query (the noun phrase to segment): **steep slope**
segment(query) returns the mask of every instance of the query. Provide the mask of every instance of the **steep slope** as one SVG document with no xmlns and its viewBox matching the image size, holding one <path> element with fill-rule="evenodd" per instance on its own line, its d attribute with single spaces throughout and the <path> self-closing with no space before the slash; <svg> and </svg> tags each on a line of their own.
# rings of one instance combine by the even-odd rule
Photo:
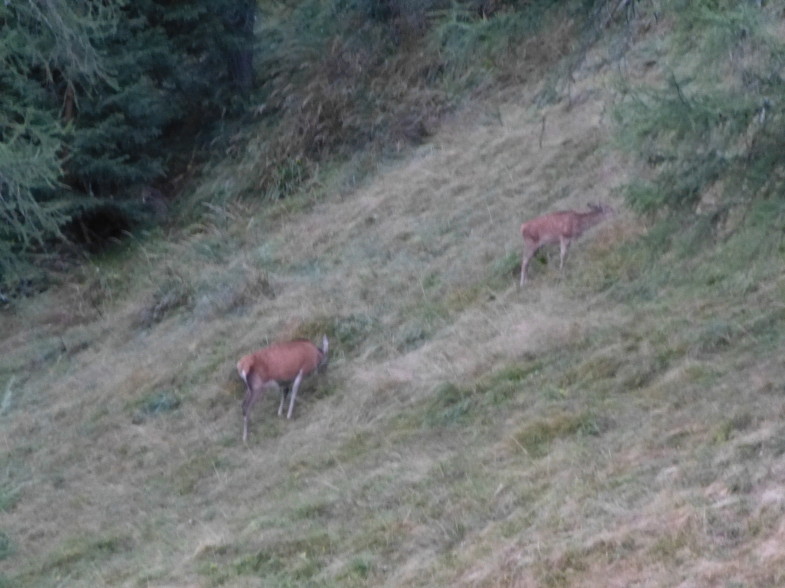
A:
<svg viewBox="0 0 785 588">
<path fill-rule="evenodd" d="M 777 336 L 741 312 L 745 304 L 769 309 L 768 324 L 781 325 L 785 279 L 762 264 L 753 270 L 761 285 L 753 292 L 688 289 L 677 280 L 644 282 L 639 276 L 663 266 L 629 254 L 644 227 L 625 211 L 614 190 L 634 171 L 609 149 L 612 68 L 591 55 L 563 101 L 536 108 L 539 83 L 517 88 L 459 113 L 428 145 L 383 169 L 357 188 L 261 210 L 241 201 L 217 207 L 173 241 L 152 240 L 121 259 L 105 259 L 84 278 L 30 302 L 4 318 L 1 334 L 3 477 L 0 481 L 0 565 L 6 585 L 253 586 L 371 586 L 708 585 L 727 580 L 760 587 L 783 581 L 783 401 Z M 292 422 L 276 419 L 274 393 L 256 404 L 247 447 L 241 443 L 241 384 L 233 370 L 237 357 L 271 339 L 330 335 L 333 356 L 327 377 L 304 388 Z M 528 287 L 517 289 L 521 222 L 545 211 L 608 201 L 622 212 L 575 243 L 562 276 L 553 263 L 533 263 Z M 224 178 L 230 192 L 231 163 Z"/>
</svg>

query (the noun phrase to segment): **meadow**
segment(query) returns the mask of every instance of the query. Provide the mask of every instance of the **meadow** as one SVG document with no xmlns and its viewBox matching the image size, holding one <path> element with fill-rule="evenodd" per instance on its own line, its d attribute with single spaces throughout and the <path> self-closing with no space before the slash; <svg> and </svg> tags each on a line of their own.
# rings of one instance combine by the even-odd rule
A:
<svg viewBox="0 0 785 588">
<path fill-rule="evenodd" d="M 713 240 L 693 231 L 662 238 L 659 224 L 629 209 L 622 191 L 646 166 L 618 148 L 612 109 L 619 100 L 619 68 L 606 45 L 589 50 L 566 91 L 544 102 L 545 71 L 478 97 L 451 114 L 427 142 L 371 166 L 362 156 L 322 169 L 293 196 L 269 203 L 236 196 L 254 154 L 229 158 L 210 167 L 192 190 L 190 220 L 97 256 L 70 280 L 2 311 L 0 331 L 0 586 L 466 586 L 772 586 L 785 584 L 785 376 L 785 281 L 783 232 L 737 223 Z M 272 341 L 303 337 L 319 342 L 323 333 L 331 338 L 327 373 L 305 382 L 292 421 L 276 417 L 278 398 L 273 391 L 254 406 L 247 445 L 241 442 L 243 385 L 234 369 L 238 357 Z M 620 211 L 573 244 L 563 272 L 558 271 L 558 247 L 536 256 L 525 288 L 518 288 L 522 221 L 552 210 L 584 208 L 597 201 Z M 656 22 L 626 55 L 627 79 L 659 77 Z"/>
</svg>

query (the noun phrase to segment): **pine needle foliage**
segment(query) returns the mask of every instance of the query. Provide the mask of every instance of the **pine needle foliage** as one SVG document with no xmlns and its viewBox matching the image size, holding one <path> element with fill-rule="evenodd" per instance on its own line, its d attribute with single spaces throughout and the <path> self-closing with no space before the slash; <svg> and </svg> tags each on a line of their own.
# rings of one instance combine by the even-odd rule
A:
<svg viewBox="0 0 785 588">
<path fill-rule="evenodd" d="M 119 236 L 143 217 L 140 189 L 148 184 L 164 184 L 167 175 L 183 166 L 200 146 L 208 143 L 213 124 L 242 107 L 251 82 L 252 30 L 256 4 L 248 0 L 181 2 L 111 0 L 99 3 L 75 0 L 67 2 L 4 2 L 0 11 L 0 140 L 0 285 L 29 280 L 33 261 L 43 253 L 62 255 L 60 244 L 66 237 L 85 250 L 108 238 Z"/>
<path fill-rule="evenodd" d="M 211 124 L 238 107 L 241 97 L 234 84 L 233 71 L 229 64 L 232 48 L 241 44 L 232 25 L 233 11 L 244 2 L 235 1 L 170 3 L 145 0 L 124 4 L 112 35 L 104 39 L 100 47 L 113 78 L 101 87 L 83 88 L 73 134 L 73 154 L 68 164 L 70 180 L 83 191 L 101 196 L 121 193 L 124 186 L 158 182 L 176 165 L 177 157 L 174 153 L 190 143 L 207 140 Z"/>
<path fill-rule="evenodd" d="M 661 18 L 673 18 L 671 50 L 665 57 L 667 74 L 659 84 L 633 87 L 621 83 L 625 98 L 615 112 L 619 130 L 619 146 L 626 152 L 637 153 L 647 172 L 643 178 L 629 187 L 626 199 L 636 211 L 658 218 L 676 215 L 684 221 L 672 227 L 708 227 L 713 231 L 727 226 L 728 219 L 758 222 L 767 217 L 770 228 L 780 225 L 785 214 L 783 163 L 780 155 L 785 147 L 785 106 L 782 102 L 785 86 L 782 73 L 785 62 L 785 45 L 774 26 L 774 8 L 758 7 L 756 3 L 711 1 L 689 2 L 673 0 L 660 3 Z"/>
<path fill-rule="evenodd" d="M 68 128 L 59 111 L 67 106 L 51 98 L 57 86 L 72 89 L 76 77 L 93 82 L 108 78 L 94 45 L 95 39 L 108 33 L 116 5 L 112 3 L 51 3 L 19 2 L 0 5 L 0 24 L 4 31 L 0 44 L 0 169 L 0 283 L 17 278 L 26 271 L 25 253 L 42 248 L 51 238 L 60 234 L 60 227 L 68 218 L 72 203 L 63 197 L 61 184 L 63 153 Z"/>
</svg>

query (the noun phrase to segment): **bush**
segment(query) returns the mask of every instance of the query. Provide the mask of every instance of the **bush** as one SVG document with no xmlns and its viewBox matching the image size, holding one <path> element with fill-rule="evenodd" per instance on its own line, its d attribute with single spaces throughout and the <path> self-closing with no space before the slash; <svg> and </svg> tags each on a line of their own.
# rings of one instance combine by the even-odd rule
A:
<svg viewBox="0 0 785 588">
<path fill-rule="evenodd" d="M 255 160 L 259 162 L 255 180 L 247 191 L 275 199 L 287 196 L 312 177 L 319 165 L 326 160 L 347 158 L 362 149 L 384 154 L 395 153 L 406 146 L 419 144 L 435 132 L 442 117 L 459 103 L 461 98 L 520 61 L 545 62 L 560 56 L 559 51 L 524 58 L 516 48 L 532 37 L 556 2 L 541 0 L 527 3 L 516 9 L 516 2 L 463 1 L 363 0 L 322 2 L 306 0 L 288 8 L 268 8 L 260 31 L 258 71 L 262 83 L 256 97 L 260 104 L 254 111 L 268 123 L 266 136 L 249 138 Z"/>
</svg>

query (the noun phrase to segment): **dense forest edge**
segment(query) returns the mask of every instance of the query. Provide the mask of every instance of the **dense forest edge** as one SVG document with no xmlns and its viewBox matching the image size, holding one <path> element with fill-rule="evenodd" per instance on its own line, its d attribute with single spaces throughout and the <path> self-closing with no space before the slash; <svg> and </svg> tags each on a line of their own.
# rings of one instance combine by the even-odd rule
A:
<svg viewBox="0 0 785 588">
<path fill-rule="evenodd" d="M 785 439 L 782 349 L 785 338 L 785 5 L 782 1 L 666 0 L 236 0 L 107 2 L 14 2 L 0 9 L 0 252 L 0 440 L 0 586 L 594 586 L 613 578 L 617 585 L 779 585 L 785 582 Z M 273 340 L 303 337 L 316 342 L 330 336 L 330 368 L 307 383 L 292 421 L 274 418 L 275 393 L 255 407 L 247 445 L 239 440 L 241 387 L 233 365 L 241 354 Z M 526 288 L 519 288 L 521 221 L 560 208 L 582 209 L 595 202 L 612 205 L 618 214 L 573 245 L 563 272 L 550 249 L 537 254 Z"/>
<path fill-rule="evenodd" d="M 695 231 L 713 230 L 735 212 L 751 222 L 781 218 L 780 109 L 782 47 L 765 19 L 777 9 L 754 3 L 602 1 L 565 2 L 531 1 L 414 2 L 390 1 L 262 3 L 226 0 L 188 3 L 126 2 L 4 5 L 0 18 L 8 34 L 3 44 L 2 217 L 0 268 L 4 299 L 39 289 L 83 259 L 143 228 L 193 214 L 199 204 L 188 199 L 197 176 L 216 158 L 252 156 L 243 185 L 222 199 L 244 197 L 273 201 L 293 194 L 325 168 L 365 153 L 363 167 L 427 140 L 447 114 L 471 97 L 549 70 L 540 104 L 569 92 L 570 77 L 593 44 L 604 38 L 615 45 L 618 60 L 646 19 L 670 20 L 667 77 L 660 85 L 639 85 L 621 73 L 617 113 L 620 148 L 638 153 L 649 166 L 646 177 L 628 188 L 627 201 L 635 211 L 651 216 L 689 213 Z M 557 18 L 570 23 L 548 42 L 531 43 L 532 35 Z M 707 206 L 699 207 L 708 188 L 719 195 Z"/>
</svg>

